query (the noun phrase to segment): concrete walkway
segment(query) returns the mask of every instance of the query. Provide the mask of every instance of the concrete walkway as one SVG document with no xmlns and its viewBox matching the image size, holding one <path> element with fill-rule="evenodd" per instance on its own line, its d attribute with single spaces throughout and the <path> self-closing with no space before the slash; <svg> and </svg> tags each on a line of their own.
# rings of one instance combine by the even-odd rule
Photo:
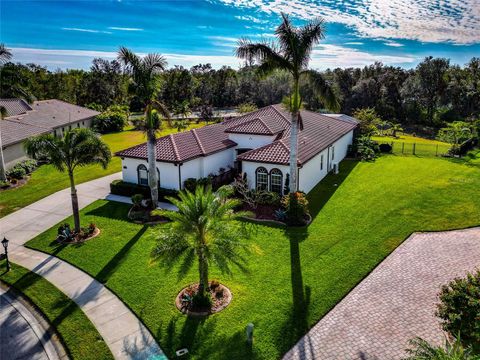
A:
<svg viewBox="0 0 480 360">
<path fill-rule="evenodd" d="M 8 289 L 0 285 L 0 359 L 5 360 L 23 359 L 42 360 L 50 360 L 69 359 L 61 345 L 58 339 L 49 332 L 49 324 L 32 308 Z"/>
<path fill-rule="evenodd" d="M 437 296 L 441 286 L 454 278 L 475 270 L 480 264 L 480 227 L 464 230 L 433 233 L 417 233 L 412 235 L 389 256 L 322 319 L 285 355 L 284 359 L 402 359 L 407 355 L 405 351 L 411 338 L 419 336 L 434 344 L 443 345 L 446 338 L 435 315 L 436 305 L 439 301 Z"/>
<path fill-rule="evenodd" d="M 24 243 L 71 215 L 71 205 L 69 189 L 60 191 L 5 217 L 0 220 L 0 238 L 6 237 L 10 240 L 9 253 L 12 261 L 44 277 L 77 303 L 97 329 L 109 347 L 116 359 L 167 359 L 147 329 L 119 298 L 100 283 L 79 269 L 53 256 L 25 248 Z M 104 199 L 109 193 L 109 184 L 115 179 L 120 178 L 120 173 L 112 175 L 81 184 L 77 186 L 80 209 L 99 199 Z"/>
</svg>

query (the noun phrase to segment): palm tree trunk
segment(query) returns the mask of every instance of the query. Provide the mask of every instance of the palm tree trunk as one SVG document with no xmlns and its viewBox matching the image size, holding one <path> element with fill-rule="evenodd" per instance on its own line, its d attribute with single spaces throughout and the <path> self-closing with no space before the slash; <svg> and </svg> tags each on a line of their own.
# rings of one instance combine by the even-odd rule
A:
<svg viewBox="0 0 480 360">
<path fill-rule="evenodd" d="M 158 204 L 158 179 L 156 167 L 156 141 L 155 130 L 148 130 L 147 135 L 147 141 L 148 163 L 149 170 L 148 175 L 149 185 L 151 193 L 152 203 L 152 207 L 156 208 Z"/>
<path fill-rule="evenodd" d="M 199 289 L 198 291 L 199 295 L 203 297 L 205 295 L 205 291 L 208 286 L 208 263 L 205 257 L 205 255 L 202 249 L 199 255 Z"/>
<path fill-rule="evenodd" d="M 7 180 L 6 175 L 6 168 L 4 158 L 2 141 L 1 136 L 1 130 L 0 133 L 0 181 L 4 181 L 5 182 Z"/>
<path fill-rule="evenodd" d="M 292 112 L 291 123 L 290 146 L 290 193 L 296 192 L 298 188 L 297 179 L 297 161 L 298 153 L 297 155 L 298 147 L 298 118 L 299 116 L 298 111 Z"/>
<path fill-rule="evenodd" d="M 80 230 L 80 219 L 78 202 L 77 191 L 75 187 L 73 172 L 74 171 L 69 171 L 69 175 L 71 191 L 72 208 L 73 212 L 74 222 L 74 228 L 75 232 L 79 232 Z"/>
</svg>

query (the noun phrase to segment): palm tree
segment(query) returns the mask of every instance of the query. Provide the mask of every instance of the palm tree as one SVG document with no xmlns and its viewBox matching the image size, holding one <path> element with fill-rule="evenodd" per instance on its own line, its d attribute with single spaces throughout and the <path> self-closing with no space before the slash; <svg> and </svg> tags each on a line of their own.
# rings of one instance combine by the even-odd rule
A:
<svg viewBox="0 0 480 360">
<path fill-rule="evenodd" d="M 1 132 L 1 123 L 0 126 L 0 181 L 5 182 L 6 182 L 7 178 L 6 177 L 6 168 L 4 158 L 2 141 Z M 1 106 L 0 107 L 0 121 L 2 121 L 7 115 L 7 111 L 5 107 Z M 0 44 L 1 47 L 4 44 Z"/>
<path fill-rule="evenodd" d="M 247 39 L 241 39 L 236 50 L 236 56 L 250 62 L 255 59 L 258 63 L 258 72 L 264 76 L 269 74 L 278 69 L 289 72 L 293 78 L 293 91 L 290 97 L 288 109 L 291 114 L 290 155 L 290 190 L 293 194 L 297 190 L 297 165 L 298 135 L 299 122 L 301 121 L 300 112 L 302 101 L 300 94 L 300 80 L 304 79 L 309 81 L 319 97 L 328 108 L 337 111 L 339 105 L 332 90 L 323 77 L 317 72 L 307 69 L 313 48 L 325 35 L 324 19 L 313 20 L 301 27 L 294 27 L 287 15 L 282 14 L 282 22 L 275 31 L 276 43 L 270 43 L 266 42 L 254 43 Z"/>
<path fill-rule="evenodd" d="M 208 282 L 209 265 L 215 264 L 224 272 L 231 273 L 229 263 L 240 265 L 243 260 L 239 250 L 246 247 L 242 240 L 247 236 L 245 229 L 237 220 L 249 214 L 244 212 L 235 212 L 234 209 L 241 204 L 240 200 L 227 198 L 234 191 L 229 187 L 223 187 L 215 192 L 209 187 L 198 186 L 193 194 L 187 190 L 179 192 L 178 198 L 168 198 L 178 209 L 178 211 L 159 210 L 158 213 L 173 221 L 169 225 L 161 227 L 158 243 L 152 254 L 155 259 L 162 259 L 170 266 L 179 261 L 183 260 L 181 268 L 185 274 L 191 267 L 195 259 L 198 258 L 199 284 L 199 296 L 204 297 Z"/>
<path fill-rule="evenodd" d="M 0 43 L 0 63 L 5 63 L 9 61 L 12 57 L 12 55 L 11 51 L 7 48 L 5 46 L 3 43 Z"/>
<path fill-rule="evenodd" d="M 397 136 L 397 132 L 401 132 L 404 131 L 404 130 L 401 125 L 397 123 L 392 123 L 390 129 L 392 133 L 392 137 L 396 138 Z"/>
<path fill-rule="evenodd" d="M 76 168 L 92 164 L 100 164 L 105 170 L 111 158 L 111 153 L 108 145 L 99 138 L 92 130 L 85 128 L 77 128 L 66 132 L 62 139 L 51 134 L 42 135 L 28 139 L 24 144 L 27 154 L 33 158 L 47 158 L 54 167 L 61 172 L 67 172 L 70 180 L 71 196 L 75 230 L 76 232 L 80 231 L 80 221 L 78 203 L 77 191 L 75 187 L 74 172 Z"/>
<path fill-rule="evenodd" d="M 464 348 L 458 338 L 453 342 L 445 341 L 445 346 L 434 346 L 423 339 L 418 337 L 408 341 L 412 347 L 406 350 L 411 355 L 405 360 L 473 360 L 479 358 L 472 353 L 470 348 Z"/>
<path fill-rule="evenodd" d="M 132 85 L 130 88 L 143 104 L 145 113 L 144 120 L 139 126 L 145 133 L 147 137 L 147 153 L 149 169 L 148 173 L 148 177 L 152 200 L 152 205 L 156 208 L 158 201 L 158 182 L 156 166 L 156 135 L 161 129 L 162 124 L 161 117 L 167 118 L 170 122 L 170 114 L 165 105 L 158 101 L 157 96 L 157 75 L 166 68 L 167 63 L 164 57 L 159 54 L 149 54 L 142 58 L 125 47 L 121 47 L 118 54 L 118 59 L 124 66 L 127 73 L 131 76 Z"/>
</svg>

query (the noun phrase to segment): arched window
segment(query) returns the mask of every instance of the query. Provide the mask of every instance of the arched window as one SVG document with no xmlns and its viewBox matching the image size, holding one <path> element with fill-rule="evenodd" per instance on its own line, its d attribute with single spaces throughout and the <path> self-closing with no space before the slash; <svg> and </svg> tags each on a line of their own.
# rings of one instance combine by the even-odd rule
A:
<svg viewBox="0 0 480 360">
<path fill-rule="evenodd" d="M 142 164 L 137 167 L 137 171 L 138 183 L 140 185 L 144 185 L 148 186 L 148 171 L 146 166 Z"/>
<path fill-rule="evenodd" d="M 275 168 L 270 171 L 270 191 L 275 192 L 281 195 L 283 194 L 283 175 L 282 173 L 279 169 Z"/>
<path fill-rule="evenodd" d="M 268 190 L 268 172 L 264 167 L 260 167 L 256 169 L 256 189 L 259 190 Z"/>
</svg>

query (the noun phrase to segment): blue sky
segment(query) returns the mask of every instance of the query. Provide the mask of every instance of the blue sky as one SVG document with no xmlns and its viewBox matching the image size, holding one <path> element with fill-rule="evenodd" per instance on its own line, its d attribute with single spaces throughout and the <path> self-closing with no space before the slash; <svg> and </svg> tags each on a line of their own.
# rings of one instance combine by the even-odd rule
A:
<svg viewBox="0 0 480 360">
<path fill-rule="evenodd" d="M 61 68 L 88 68 L 94 57 L 114 58 L 119 46 L 127 46 L 138 53 L 159 52 L 166 56 L 170 66 L 181 65 L 188 67 L 200 63 L 211 63 L 216 68 L 226 64 L 236 68 L 241 64 L 232 53 L 239 37 L 248 37 L 254 40 L 271 40 L 281 12 L 289 13 L 297 25 L 321 15 L 327 21 L 327 36 L 313 51 L 311 67 L 319 69 L 368 65 L 376 61 L 408 68 L 413 67 L 427 55 L 447 57 L 455 63 L 464 64 L 473 56 L 480 56 L 480 7 L 477 0 L 326 0 L 318 1 L 296 0 L 227 0 L 159 1 L 106 0 L 100 1 L 18 1 L 1 0 L 0 5 L 0 41 L 13 51 L 15 61 L 34 62 L 52 69 Z"/>
</svg>

